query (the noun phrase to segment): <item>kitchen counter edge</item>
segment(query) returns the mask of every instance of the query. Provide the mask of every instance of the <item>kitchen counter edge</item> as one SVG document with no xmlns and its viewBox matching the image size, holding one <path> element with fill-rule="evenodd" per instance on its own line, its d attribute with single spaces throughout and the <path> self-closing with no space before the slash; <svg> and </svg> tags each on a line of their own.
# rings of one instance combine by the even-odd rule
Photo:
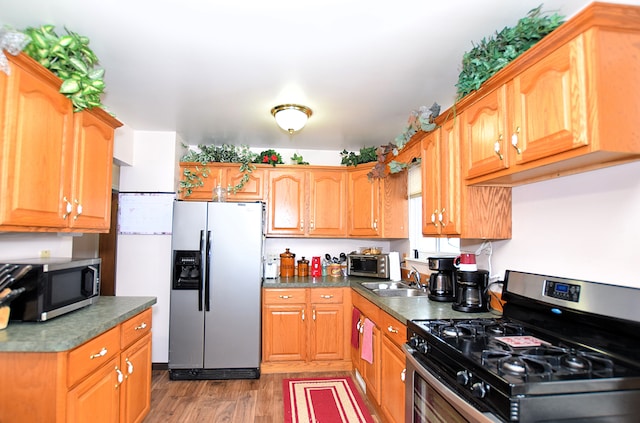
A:
<svg viewBox="0 0 640 423">
<path fill-rule="evenodd" d="M 328 277 L 313 278 L 309 277 L 295 277 L 284 279 L 268 279 L 263 282 L 263 288 L 270 289 L 305 288 L 350 287 L 362 296 L 399 321 L 405 324 L 411 320 L 426 319 L 463 319 L 497 317 L 501 316 L 501 313 L 494 311 L 479 313 L 466 313 L 453 310 L 451 302 L 439 302 L 431 300 L 426 296 L 416 297 L 380 297 L 362 286 L 360 282 L 385 281 L 380 279 L 355 277 L 344 277 L 340 278 Z"/>
<path fill-rule="evenodd" d="M 154 305 L 157 301 L 156 297 L 149 297 L 101 296 L 95 304 L 45 322 L 28 322 L 10 321 L 6 329 L 0 331 L 0 352 L 60 352 L 72 349 L 101 334 Z"/>
</svg>

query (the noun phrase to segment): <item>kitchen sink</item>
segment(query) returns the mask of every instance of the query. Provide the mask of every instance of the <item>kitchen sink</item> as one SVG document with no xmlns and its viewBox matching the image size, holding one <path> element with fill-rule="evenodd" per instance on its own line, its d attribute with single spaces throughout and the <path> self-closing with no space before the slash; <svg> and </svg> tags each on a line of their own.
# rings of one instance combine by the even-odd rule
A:
<svg viewBox="0 0 640 423">
<path fill-rule="evenodd" d="M 427 296 L 428 294 L 424 291 L 419 289 L 411 288 L 400 288 L 398 289 L 373 289 L 372 292 L 379 296 L 384 297 L 408 297 Z"/>
<path fill-rule="evenodd" d="M 410 289 L 410 286 L 404 283 L 400 282 L 362 282 L 361 285 L 365 288 L 372 290 L 389 290 L 406 289 Z"/>
</svg>

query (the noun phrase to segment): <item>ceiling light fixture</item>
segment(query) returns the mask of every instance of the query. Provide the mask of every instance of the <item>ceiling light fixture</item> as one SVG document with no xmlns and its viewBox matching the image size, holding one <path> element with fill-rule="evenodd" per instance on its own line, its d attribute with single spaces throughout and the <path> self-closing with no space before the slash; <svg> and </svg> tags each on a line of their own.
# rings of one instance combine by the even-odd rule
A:
<svg viewBox="0 0 640 423">
<path fill-rule="evenodd" d="M 292 134 L 301 130 L 305 125 L 308 119 L 312 114 L 312 110 L 305 106 L 294 104 L 286 104 L 282 105 L 278 105 L 271 109 L 271 113 L 274 117 L 279 127 Z"/>
</svg>

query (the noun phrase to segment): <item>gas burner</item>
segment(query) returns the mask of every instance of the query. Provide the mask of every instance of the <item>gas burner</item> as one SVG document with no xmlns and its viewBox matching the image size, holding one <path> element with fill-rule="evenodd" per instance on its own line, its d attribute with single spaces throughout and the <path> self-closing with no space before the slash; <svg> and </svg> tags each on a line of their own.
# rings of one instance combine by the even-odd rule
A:
<svg viewBox="0 0 640 423">
<path fill-rule="evenodd" d="M 530 378 L 534 376 L 543 380 L 550 380 L 553 373 L 553 368 L 547 361 L 537 359 L 536 357 L 526 356 L 511 355 L 498 360 L 497 365 L 498 374 L 503 375 L 508 374 L 522 377 L 525 382 Z"/>
<path fill-rule="evenodd" d="M 507 322 L 495 322 L 495 323 L 487 325 L 485 329 L 486 332 L 492 335 L 508 336 L 519 335 L 524 335 L 524 328 L 520 325 Z"/>
</svg>

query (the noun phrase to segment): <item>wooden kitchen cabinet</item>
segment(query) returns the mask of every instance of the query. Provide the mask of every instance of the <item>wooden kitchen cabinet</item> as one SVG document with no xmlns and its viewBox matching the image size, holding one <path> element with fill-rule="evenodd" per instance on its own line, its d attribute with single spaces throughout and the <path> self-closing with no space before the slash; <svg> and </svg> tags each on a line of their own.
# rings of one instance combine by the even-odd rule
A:
<svg viewBox="0 0 640 423">
<path fill-rule="evenodd" d="M 635 124 L 640 106 L 640 99 L 628 93 L 640 91 L 640 75 L 636 70 L 640 64 L 640 16 L 630 6 L 593 3 L 493 76 L 476 92 L 469 95 L 458 103 L 462 124 L 463 166 L 466 183 L 470 185 L 513 186 L 591 170 L 640 159 L 640 139 Z"/>
<path fill-rule="evenodd" d="M 44 353 L 37 352 L 3 353 L 0 362 L 0 372 L 14 384 L 11 390 L 14 401 L 0 404 L 3 423 L 32 421 L 62 423 L 95 421 L 120 423 L 141 422 L 150 409 L 151 377 L 151 309 L 149 308 L 77 347 L 68 351 Z"/>
<path fill-rule="evenodd" d="M 348 174 L 348 235 L 352 237 L 379 237 L 381 233 L 380 194 L 380 179 L 369 179 L 368 174 L 371 169 L 369 165 L 354 170 L 350 170 Z"/>
<path fill-rule="evenodd" d="M 350 306 L 350 288 L 296 288 L 292 289 L 263 289 L 263 361 L 261 367 L 263 373 L 303 371 L 346 370 L 350 368 L 348 349 L 345 339 L 350 322 L 347 318 L 345 310 Z"/>
<path fill-rule="evenodd" d="M 334 237 L 344 237 L 346 233 L 346 172 L 341 169 L 324 169 L 318 168 L 307 170 L 293 169 L 273 170 L 269 172 L 268 217 L 267 234 L 272 235 Z"/>
<path fill-rule="evenodd" d="M 380 408 L 387 421 L 391 423 L 401 423 L 405 422 L 405 408 L 404 404 L 405 390 L 406 358 L 401 346 L 406 342 L 406 325 L 402 323 L 382 311 L 380 315 L 381 323 L 381 332 L 385 335 L 382 336 L 380 353 L 381 361 L 381 397 Z"/>
<path fill-rule="evenodd" d="M 361 375 L 366 385 L 366 392 L 376 405 L 380 406 L 381 378 L 381 339 L 380 320 L 379 316 L 381 312 L 378 307 L 360 295 L 354 292 L 352 295 L 353 307 L 357 308 L 360 312 L 360 320 L 358 325 L 360 332 L 358 349 L 351 348 L 353 366 Z M 363 326 L 366 318 L 375 324 L 372 330 L 372 364 L 362 358 Z"/>
<path fill-rule="evenodd" d="M 8 55 L 12 75 L 0 74 L 0 86 L 5 86 L 0 109 L 0 125 L 2 129 L 0 171 L 0 183 L 2 199 L 0 209 L 0 231 L 56 231 L 105 232 L 109 231 L 114 130 L 123 124 L 100 109 L 87 110 L 74 114 L 70 100 L 58 92 L 61 81 L 52 73 L 24 54 L 16 56 Z"/>
<path fill-rule="evenodd" d="M 185 180 L 184 171 L 202 175 L 203 170 L 208 175 L 205 177 L 201 177 L 203 185 L 200 187 L 193 187 L 191 195 L 186 195 L 185 191 L 181 189 L 178 192 L 178 199 L 188 201 L 211 201 L 213 197 L 213 190 L 219 185 L 223 188 L 237 185 L 245 174 L 240 171 L 240 163 L 209 163 L 205 165 L 194 162 L 180 162 L 180 179 Z M 262 201 L 266 199 L 266 178 L 268 170 L 265 166 L 256 165 L 256 168 L 249 175 L 249 179 L 242 188 L 235 193 L 227 193 L 227 201 Z"/>
</svg>

